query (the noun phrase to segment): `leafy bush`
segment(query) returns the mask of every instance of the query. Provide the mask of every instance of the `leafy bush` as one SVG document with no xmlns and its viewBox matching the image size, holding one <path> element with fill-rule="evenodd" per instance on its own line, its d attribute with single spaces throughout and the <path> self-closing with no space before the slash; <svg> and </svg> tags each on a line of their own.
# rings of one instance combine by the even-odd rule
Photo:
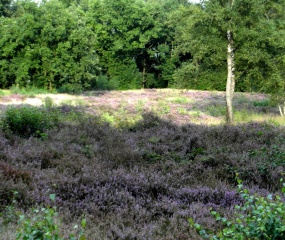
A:
<svg viewBox="0 0 285 240">
<path fill-rule="evenodd" d="M 83 88 L 81 84 L 77 84 L 65 83 L 67 84 L 63 84 L 59 89 L 58 87 L 58 92 L 61 93 L 79 94 L 80 93 L 83 91 Z"/>
<path fill-rule="evenodd" d="M 263 99 L 265 100 L 254 101 L 253 104 L 254 107 L 267 107 L 271 105 L 270 100 L 268 99 Z"/>
<path fill-rule="evenodd" d="M 215 211 L 211 212 L 217 221 L 221 222 L 225 227 L 217 235 L 213 233 L 209 233 L 196 223 L 190 217 L 189 221 L 190 225 L 195 228 L 200 235 L 205 239 L 238 239 L 242 240 L 247 239 L 266 239 L 270 240 L 285 239 L 285 205 L 284 200 L 278 194 L 274 199 L 270 193 L 266 198 L 264 197 L 254 195 L 250 195 L 248 190 L 243 188 L 242 182 L 238 178 L 238 191 L 244 201 L 244 205 L 235 205 L 236 210 L 233 222 L 223 217 Z M 283 183 L 282 193 L 285 194 L 285 184 Z"/>
<path fill-rule="evenodd" d="M 247 110 L 243 109 L 245 110 L 235 111 L 234 112 L 234 117 L 236 122 L 246 122 L 250 120 L 252 116 L 252 113 Z"/>
<path fill-rule="evenodd" d="M 0 218 L 1 216 L 3 220 L 2 221 L 3 225 L 8 225 L 8 224 L 13 222 L 17 222 L 18 218 L 18 216 L 16 210 L 15 205 L 17 201 L 16 199 L 18 194 L 19 193 L 15 190 L 13 191 L 11 190 L 7 192 L 10 192 L 10 196 L 7 197 L 11 199 L 7 199 L 6 201 L 11 203 L 7 205 L 3 208 L 1 209 L 0 207 Z M 8 196 L 9 194 L 9 193 L 7 194 Z M 12 197 L 11 195 L 12 193 Z"/>
<path fill-rule="evenodd" d="M 52 98 L 50 97 L 46 97 L 43 99 L 43 103 L 44 107 L 49 109 L 55 106 L 55 105 Z"/>
<path fill-rule="evenodd" d="M 109 79 L 107 75 L 100 74 L 98 77 L 98 78 L 95 85 L 95 89 L 100 90 L 114 90 L 119 88 L 119 83 L 114 79 Z"/>
<path fill-rule="evenodd" d="M 108 74 L 109 72 L 110 77 L 108 85 L 114 89 L 122 90 L 127 89 L 139 89 L 141 86 L 141 75 L 134 61 L 129 59 L 125 59 L 124 61 L 115 61 L 109 65 Z"/>
<path fill-rule="evenodd" d="M 19 94 L 28 96 L 29 97 L 33 97 L 38 94 L 46 94 L 50 93 L 52 92 L 50 91 L 43 88 L 38 88 L 33 86 L 21 87 L 21 88 L 17 86 L 14 85 L 9 89 L 11 93 L 15 94 Z M 56 91 L 52 91 L 53 92 L 52 93 L 56 93 Z"/>
<path fill-rule="evenodd" d="M 6 94 L 3 90 L 0 90 L 0 97 L 3 96 L 7 95 Z"/>
<path fill-rule="evenodd" d="M 23 137 L 39 136 L 47 130 L 52 128 L 57 121 L 57 116 L 51 112 L 45 109 L 36 107 L 28 106 L 24 106 L 20 107 L 9 107 L 6 111 L 4 116 L 2 120 L 4 129 L 12 132 L 13 133 Z"/>
<path fill-rule="evenodd" d="M 20 215 L 20 226 L 17 230 L 17 234 L 16 239 L 19 240 L 23 239 L 24 240 L 32 239 L 51 240 L 61 240 L 65 239 L 60 236 L 59 226 L 58 213 L 55 207 L 46 207 L 48 208 L 41 207 L 43 208 L 33 210 L 35 216 L 31 218 L 24 215 Z M 83 230 L 79 232 L 79 238 L 75 238 L 75 234 L 70 234 L 69 237 L 70 240 L 74 240 L 78 239 L 81 240 L 85 240 L 86 238 L 84 234 Z M 81 223 L 82 229 L 84 229 L 86 225 L 86 221 L 84 218 Z M 53 202 L 55 199 L 55 195 L 50 193 L 50 198 Z M 78 225 L 73 228 L 78 229 Z"/>
</svg>

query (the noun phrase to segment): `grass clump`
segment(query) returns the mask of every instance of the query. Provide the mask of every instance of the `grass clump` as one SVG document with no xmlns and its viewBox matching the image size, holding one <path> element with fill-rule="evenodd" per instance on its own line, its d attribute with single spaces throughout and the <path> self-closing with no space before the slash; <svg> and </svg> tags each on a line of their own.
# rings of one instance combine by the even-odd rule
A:
<svg viewBox="0 0 285 240">
<path fill-rule="evenodd" d="M 6 92 L 2 90 L 0 90 L 0 97 L 7 95 L 6 94 Z"/>
<path fill-rule="evenodd" d="M 188 98 L 184 96 L 180 96 L 178 97 L 174 97 L 168 98 L 168 101 L 172 103 L 181 104 L 187 104 L 192 102 L 193 101 Z"/>
<path fill-rule="evenodd" d="M 136 104 L 135 103 L 135 108 L 137 112 L 142 113 L 144 110 L 146 104 L 146 100 L 140 100 L 142 99 L 138 100 Z"/>
<path fill-rule="evenodd" d="M 24 95 L 28 97 L 34 97 L 38 94 L 45 94 L 52 93 L 56 93 L 56 91 L 50 91 L 46 89 L 40 88 L 38 88 L 34 86 L 30 86 L 23 88 L 21 88 L 17 86 L 14 85 L 9 89 L 11 93 L 16 94 Z"/>
<path fill-rule="evenodd" d="M 206 111 L 210 115 L 214 117 L 216 117 L 225 116 L 226 114 L 226 107 L 222 105 L 209 105 L 211 106 L 207 106 Z"/>
<path fill-rule="evenodd" d="M 171 109 L 170 108 L 170 107 L 166 101 L 159 100 L 157 104 L 157 106 L 155 110 L 155 111 L 159 116 L 169 114 Z"/>
<path fill-rule="evenodd" d="M 190 225 L 205 239 L 211 239 L 215 240 L 218 239 L 222 240 L 235 239 L 240 240 L 261 239 L 276 240 L 285 238 L 285 204 L 283 199 L 278 194 L 274 199 L 270 193 L 267 197 L 263 197 L 249 194 L 248 190 L 244 188 L 240 179 L 238 179 L 238 191 L 245 204 L 238 205 L 234 206 L 237 211 L 234 214 L 234 219 L 232 222 L 215 211 L 210 212 L 215 218 L 219 222 L 225 227 L 216 234 L 214 233 L 209 233 L 202 228 L 200 224 L 194 223 L 193 219 L 189 219 Z M 285 195 L 285 185 L 281 179 L 283 186 L 282 191 Z"/>
<path fill-rule="evenodd" d="M 54 113 L 43 108 L 28 106 L 22 106 L 20 107 L 9 107 L 6 111 L 2 119 L 2 123 L 4 130 L 9 131 L 22 137 L 40 136 L 55 125 L 57 121 L 57 117 Z"/>
</svg>

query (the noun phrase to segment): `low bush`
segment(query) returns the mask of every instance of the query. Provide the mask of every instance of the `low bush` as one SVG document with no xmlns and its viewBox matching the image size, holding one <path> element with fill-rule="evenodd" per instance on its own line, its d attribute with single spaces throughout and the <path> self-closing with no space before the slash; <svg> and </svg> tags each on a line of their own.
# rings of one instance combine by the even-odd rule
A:
<svg viewBox="0 0 285 240">
<path fill-rule="evenodd" d="M 47 130 L 52 128 L 58 119 L 56 114 L 43 108 L 28 106 L 22 106 L 20 107 L 9 107 L 6 111 L 4 116 L 2 119 L 2 125 L 4 129 L 10 131 L 14 134 L 16 134 L 22 137 L 27 137 L 34 136 L 41 137 L 43 133 Z"/>
<path fill-rule="evenodd" d="M 224 228 L 216 234 L 214 233 L 209 233 L 201 227 L 201 225 L 194 222 L 192 218 L 189 219 L 190 225 L 197 230 L 197 231 L 204 239 L 223 240 L 235 239 L 239 240 L 262 239 L 274 240 L 285 239 L 285 205 L 284 200 L 277 194 L 274 199 L 270 193 L 266 198 L 264 197 L 249 194 L 248 190 L 243 188 L 242 182 L 238 178 L 238 191 L 244 202 L 244 204 L 235 206 L 236 211 L 232 222 L 215 211 L 211 212 L 217 221 L 223 224 Z M 285 184 L 283 183 L 282 193 L 285 194 Z"/>
<path fill-rule="evenodd" d="M 168 239 L 184 240 L 189 239 L 201 239 L 195 229 L 191 229 L 187 221 L 190 216 L 207 229 L 220 229 L 220 224 L 216 223 L 209 210 L 211 207 L 227 218 L 232 219 L 235 205 L 241 205 L 244 201 L 233 188 L 236 183 L 235 172 L 239 172 L 251 192 L 255 192 L 265 197 L 269 192 L 273 193 L 280 188 L 280 173 L 284 172 L 285 167 L 282 163 L 285 134 L 284 128 L 266 124 L 254 123 L 239 125 L 208 126 L 195 124 L 179 125 L 150 113 L 143 112 L 142 119 L 130 128 L 118 128 L 102 122 L 101 116 L 85 116 L 82 107 L 64 106 L 56 106 L 60 119 L 59 128 L 49 130 L 48 140 L 42 141 L 36 138 L 22 139 L 16 136 L 9 137 L 0 130 L 0 204 L 5 216 L 12 210 L 9 206 L 13 200 L 12 191 L 17 190 L 18 194 L 17 198 L 18 206 L 24 212 L 32 206 L 48 206 L 51 200 L 46 196 L 48 191 L 56 194 L 56 205 L 60 212 L 60 218 L 65 229 L 71 229 L 71 222 L 76 222 L 79 216 L 86 214 L 90 228 L 85 230 L 90 239 L 151 239 L 155 240 Z M 122 120 L 129 117 L 129 112 L 124 116 L 122 111 L 128 109 L 121 104 L 121 108 L 115 113 L 108 111 L 111 116 L 117 117 L 120 111 Z M 27 212 L 25 219 L 30 220 L 38 214 Z M 266 172 L 262 175 L 260 167 L 266 166 Z M 68 238 L 68 232 L 64 231 L 64 236 Z M 1 236 L 1 240 L 9 239 Z M 265 148 L 265 152 L 260 149 Z"/>
<path fill-rule="evenodd" d="M 270 101 L 269 99 L 263 99 L 265 100 L 254 101 L 253 104 L 254 107 L 269 107 L 269 106 L 273 105 Z"/>
<path fill-rule="evenodd" d="M 50 91 L 46 89 L 34 87 L 35 86 L 20 87 L 14 85 L 9 89 L 11 93 L 16 94 L 25 95 L 29 97 L 35 97 L 35 95 L 40 94 L 56 93 L 56 91 Z"/>
<path fill-rule="evenodd" d="M 81 84 L 77 84 L 65 83 L 67 84 L 63 84 L 60 88 L 59 87 L 57 91 L 60 93 L 78 94 L 82 92 L 83 90 L 83 88 Z"/>
<path fill-rule="evenodd" d="M 20 225 L 17 230 L 16 240 L 38 239 L 45 240 L 65 240 L 61 236 L 59 226 L 60 228 L 60 223 L 58 217 L 58 213 L 56 207 L 52 207 L 48 206 L 49 207 L 42 207 L 39 209 L 33 209 L 33 215 L 31 216 L 24 215 L 20 215 Z M 84 218 L 81 223 L 82 230 L 77 234 L 73 233 L 69 235 L 69 240 L 85 240 L 86 238 L 83 231 L 86 225 L 86 221 Z M 50 198 L 53 202 L 55 199 L 55 195 L 50 193 Z M 74 226 L 75 231 L 79 226 Z M 78 235 L 78 237 L 75 236 Z"/>
</svg>

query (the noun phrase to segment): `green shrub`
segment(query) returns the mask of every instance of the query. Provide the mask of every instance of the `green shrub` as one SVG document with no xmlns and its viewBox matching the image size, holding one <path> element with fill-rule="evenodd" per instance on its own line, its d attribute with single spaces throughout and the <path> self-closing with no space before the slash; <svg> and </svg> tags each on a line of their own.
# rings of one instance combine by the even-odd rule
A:
<svg viewBox="0 0 285 240">
<path fill-rule="evenodd" d="M 166 101 L 160 100 L 159 100 L 157 105 L 157 109 L 156 110 L 158 115 L 162 115 L 169 114 L 171 110 L 170 107 Z"/>
<path fill-rule="evenodd" d="M 211 116 L 216 117 L 225 116 L 226 114 L 226 107 L 224 106 L 218 105 L 214 106 L 216 105 L 211 105 L 206 107 L 206 112 Z"/>
<path fill-rule="evenodd" d="M 234 207 L 238 210 L 234 213 L 234 221 L 229 221 L 228 219 L 221 216 L 215 211 L 211 212 L 215 219 L 223 224 L 224 228 L 216 234 L 207 232 L 206 230 L 202 229 L 201 225 L 194 223 L 193 219 L 189 219 L 190 225 L 195 228 L 199 235 L 206 239 L 213 239 L 227 240 L 231 239 L 240 240 L 251 240 L 255 239 L 274 240 L 285 239 L 285 204 L 283 199 L 278 194 L 274 199 L 271 194 L 266 197 L 262 197 L 255 195 L 250 195 L 248 190 L 244 189 L 240 179 L 238 179 L 238 191 L 245 203 L 241 206 L 238 205 Z M 285 196 L 285 185 L 282 181 L 283 186 L 282 191 Z"/>
<path fill-rule="evenodd" d="M 59 230 L 60 224 L 58 217 L 58 213 L 55 207 L 43 207 L 39 209 L 34 209 L 32 216 L 20 215 L 20 225 L 17 230 L 16 240 L 27 240 L 31 239 L 48 240 L 65 240 L 61 235 Z M 86 221 L 84 218 L 81 223 L 82 230 L 78 234 L 78 239 L 75 234 L 70 234 L 69 237 L 70 240 L 85 240 L 86 238 L 83 231 L 86 225 Z M 55 199 L 55 195 L 50 193 L 50 197 L 53 202 Z M 74 226 L 74 230 L 78 228 L 78 226 Z"/>
<path fill-rule="evenodd" d="M 184 96 L 179 96 L 181 97 L 172 97 L 168 99 L 169 102 L 179 104 L 185 104 L 190 103 L 193 101 L 188 98 Z"/>
<path fill-rule="evenodd" d="M 33 86 L 21 87 L 19 87 L 14 85 L 9 89 L 11 93 L 25 95 L 29 97 L 35 97 L 35 95 L 40 94 L 45 94 L 52 93 L 49 90 L 42 88 L 38 88 Z M 56 93 L 56 91 L 52 91 L 53 94 L 54 93 Z"/>
<path fill-rule="evenodd" d="M 142 113 L 144 110 L 145 106 L 147 102 L 146 100 L 139 99 L 135 105 L 135 108 L 137 112 Z"/>
<path fill-rule="evenodd" d="M 236 122 L 245 122 L 250 121 L 252 117 L 252 113 L 247 110 L 243 109 L 245 110 L 235 111 L 234 112 L 234 118 Z"/>
<path fill-rule="evenodd" d="M 265 100 L 254 101 L 253 104 L 254 107 L 267 107 L 271 106 L 270 100 L 268 99 L 263 99 Z"/>
<path fill-rule="evenodd" d="M 98 90 L 115 90 L 119 88 L 119 83 L 114 79 L 109 79 L 107 75 L 100 74 L 98 77 L 97 81 L 96 82 L 95 89 Z"/>
<path fill-rule="evenodd" d="M 45 97 L 43 100 L 43 105 L 44 107 L 49 109 L 55 106 L 55 105 L 52 98 L 50 97 Z"/>
<path fill-rule="evenodd" d="M 0 97 L 3 96 L 7 95 L 6 94 L 3 90 L 0 90 Z"/>
<path fill-rule="evenodd" d="M 83 88 L 81 84 L 77 84 L 65 83 L 67 84 L 63 84 L 59 89 L 58 87 L 58 92 L 61 93 L 77 94 L 81 93 L 83 90 Z"/>
<path fill-rule="evenodd" d="M 7 205 L 3 208 L 1 209 L 0 207 L 0 217 L 2 217 L 2 223 L 3 225 L 7 225 L 10 223 L 17 222 L 18 218 L 18 217 L 15 205 L 16 205 L 17 201 L 16 199 L 18 194 L 18 192 L 14 190 L 12 191 L 11 189 L 12 196 L 8 198 L 10 198 L 11 203 Z"/>
<path fill-rule="evenodd" d="M 2 119 L 4 130 L 7 130 L 22 137 L 39 136 L 47 130 L 52 128 L 57 121 L 58 116 L 52 112 L 45 109 L 36 107 L 28 106 L 23 106 L 21 107 L 9 107 L 6 111 L 4 116 Z"/>
</svg>

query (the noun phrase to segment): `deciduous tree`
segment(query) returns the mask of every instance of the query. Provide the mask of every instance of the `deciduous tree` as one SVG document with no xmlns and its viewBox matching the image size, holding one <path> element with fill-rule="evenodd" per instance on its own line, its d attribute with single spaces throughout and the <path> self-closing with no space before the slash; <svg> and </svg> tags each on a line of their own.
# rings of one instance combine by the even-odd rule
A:
<svg viewBox="0 0 285 240">
<path fill-rule="evenodd" d="M 207 72 L 216 73 L 214 72 L 224 73 L 218 81 L 224 82 L 227 77 L 226 91 L 227 109 L 227 122 L 231 124 L 233 121 L 232 99 L 235 88 L 235 78 L 239 87 L 244 90 L 259 90 L 273 92 L 273 85 L 280 83 L 284 75 L 284 52 L 285 48 L 284 43 L 284 13 L 285 0 L 257 0 L 253 1 L 249 0 L 203 0 L 200 4 L 182 8 L 174 19 L 177 20 L 177 16 L 184 16 L 180 21 L 180 25 L 176 28 L 177 32 L 178 45 L 177 49 L 179 53 L 191 53 L 192 57 L 191 61 L 187 64 L 190 71 L 194 77 L 194 73 Z"/>
<path fill-rule="evenodd" d="M 96 39 L 96 35 L 88 26 L 86 22 L 85 13 L 78 7 L 73 5 L 67 8 L 60 2 L 56 0 L 47 1 L 39 5 L 33 2 L 27 1 L 18 1 L 18 9 L 15 17 L 8 19 L 2 19 L 1 23 L 0 56 L 0 62 L 1 84 L 3 88 L 15 84 L 21 87 L 32 85 L 39 87 L 43 87 L 51 90 L 55 88 L 69 88 L 85 89 L 91 86 L 96 79 L 98 72 L 98 59 L 94 48 Z"/>
</svg>

